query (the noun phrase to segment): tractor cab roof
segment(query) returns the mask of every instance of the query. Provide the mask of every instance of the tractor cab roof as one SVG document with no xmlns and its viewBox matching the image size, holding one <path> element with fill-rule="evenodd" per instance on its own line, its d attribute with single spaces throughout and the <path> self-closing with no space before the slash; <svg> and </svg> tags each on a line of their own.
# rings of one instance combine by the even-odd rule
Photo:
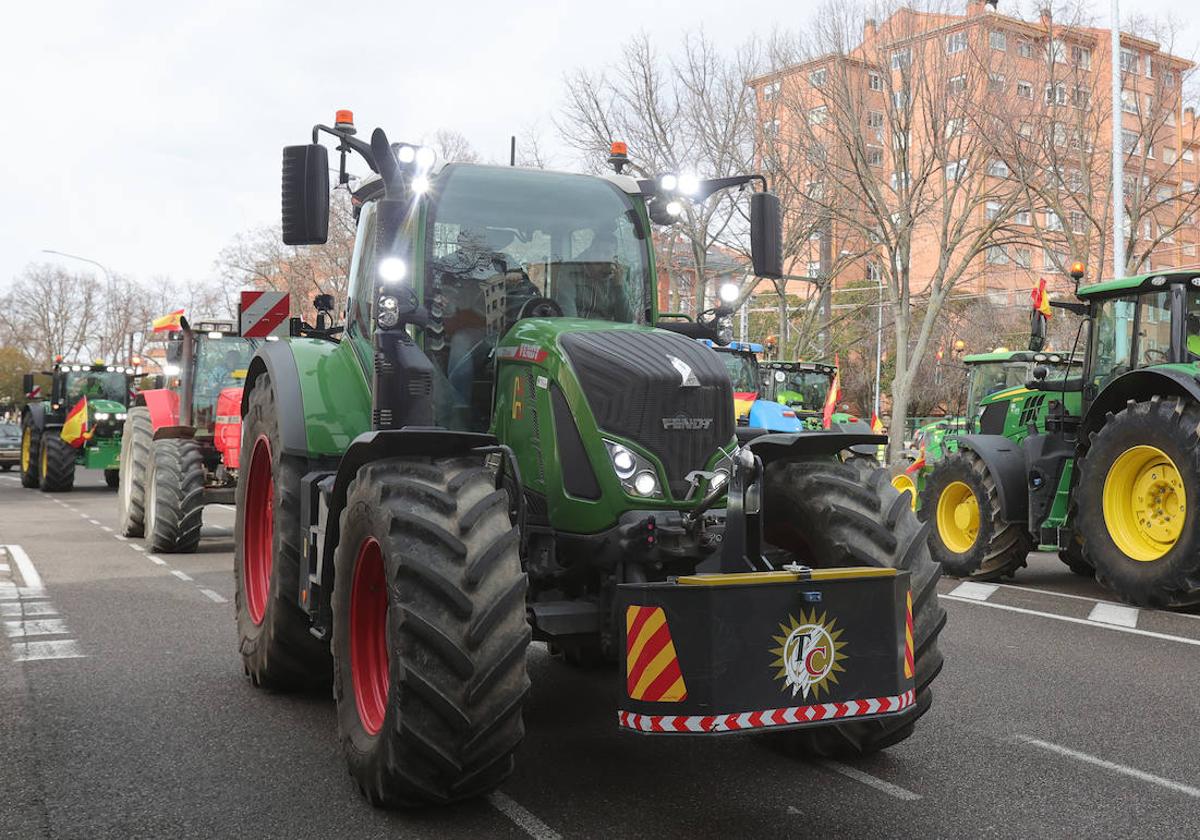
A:
<svg viewBox="0 0 1200 840">
<path fill-rule="evenodd" d="M 1195 270 L 1159 272 L 1111 279 L 1081 287 L 1077 293 L 1078 297 L 1085 299 L 1100 298 L 1128 294 L 1140 294 L 1158 291 L 1169 284 L 1178 283 L 1188 283 L 1195 287 L 1200 287 L 1200 271 Z"/>
<path fill-rule="evenodd" d="M 762 363 L 764 367 L 771 370 L 780 370 L 790 372 L 819 372 L 828 375 L 833 375 L 838 368 L 834 365 L 825 363 L 783 360 Z"/>
<path fill-rule="evenodd" d="M 999 350 L 994 352 L 973 354 L 964 356 L 963 362 L 968 365 L 976 365 L 1001 362 L 1032 362 L 1048 364 L 1059 364 L 1076 362 L 1080 360 L 1071 358 L 1070 354 L 1066 353 L 1020 350 L 1015 351 Z"/>
<path fill-rule="evenodd" d="M 582 178 L 599 178 L 613 184 L 624 193 L 631 195 L 643 195 L 643 185 L 634 177 L 609 173 L 597 176 L 568 171 L 516 166 L 512 167 L 480 164 L 448 163 L 434 169 L 430 174 L 430 182 L 436 186 L 438 177 L 449 168 L 462 169 L 497 169 L 505 171 L 519 170 L 534 174 L 569 175 Z M 384 189 L 383 178 L 377 173 L 373 172 L 358 180 L 351 192 L 353 200 L 357 205 L 376 198 L 382 197 Z"/>
</svg>

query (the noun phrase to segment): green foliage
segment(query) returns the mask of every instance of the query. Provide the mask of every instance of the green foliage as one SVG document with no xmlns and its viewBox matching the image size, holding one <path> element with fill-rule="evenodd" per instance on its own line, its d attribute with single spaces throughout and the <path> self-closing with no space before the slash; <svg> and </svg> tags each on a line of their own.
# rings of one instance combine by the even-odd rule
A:
<svg viewBox="0 0 1200 840">
<path fill-rule="evenodd" d="M 0 346 L 0 412 L 11 406 L 24 404 L 24 393 L 22 389 L 22 378 L 24 374 L 32 371 L 33 363 L 19 348 L 8 346 Z"/>
</svg>

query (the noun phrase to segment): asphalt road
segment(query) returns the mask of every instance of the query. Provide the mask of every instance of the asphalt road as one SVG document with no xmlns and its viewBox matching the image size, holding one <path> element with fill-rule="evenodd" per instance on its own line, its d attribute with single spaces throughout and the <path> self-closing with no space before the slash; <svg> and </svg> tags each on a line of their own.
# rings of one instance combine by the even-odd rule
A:
<svg viewBox="0 0 1200 840">
<path fill-rule="evenodd" d="M 0 837 L 540 837 L 1191 837 L 1200 835 L 1200 751 L 1195 694 L 1200 683 L 1200 615 L 1126 609 L 1093 582 L 1075 577 L 1051 555 L 1034 555 L 1010 586 L 940 584 L 950 619 L 941 639 L 947 666 L 935 684 L 935 701 L 913 738 L 877 756 L 851 764 L 799 762 L 776 753 L 752 737 L 649 737 L 618 733 L 615 722 L 617 678 L 612 671 L 577 671 L 549 658 L 539 645 L 529 653 L 534 690 L 526 712 L 528 732 L 516 774 L 491 799 L 418 814 L 375 811 L 363 801 L 344 770 L 337 743 L 332 701 L 326 696 L 273 695 L 252 689 L 241 673 L 233 621 L 232 508 L 206 508 L 206 537 L 196 555 L 150 555 L 141 541 L 116 536 L 116 501 L 99 472 L 80 471 L 75 492 L 48 494 L 22 489 L 12 472 L 0 478 L 0 818 Z"/>
</svg>

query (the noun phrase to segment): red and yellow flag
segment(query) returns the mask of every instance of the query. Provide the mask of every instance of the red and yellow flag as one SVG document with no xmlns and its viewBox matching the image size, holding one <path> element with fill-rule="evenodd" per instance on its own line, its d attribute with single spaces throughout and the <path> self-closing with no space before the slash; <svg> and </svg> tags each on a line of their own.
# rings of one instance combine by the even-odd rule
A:
<svg viewBox="0 0 1200 840">
<path fill-rule="evenodd" d="M 152 332 L 176 331 L 181 329 L 181 321 L 185 310 L 181 308 L 169 314 L 159 317 L 152 322 Z"/>
<path fill-rule="evenodd" d="M 67 415 L 61 433 L 61 437 L 68 445 L 77 448 L 83 445 L 91 436 L 88 426 L 88 405 L 86 397 L 83 397 L 70 411 Z"/>
<path fill-rule="evenodd" d="M 1034 309 L 1042 313 L 1046 318 L 1050 318 L 1052 313 L 1049 296 L 1047 290 L 1047 282 L 1045 278 L 1040 278 L 1031 293 L 1031 297 Z"/>
<path fill-rule="evenodd" d="M 884 427 L 881 421 L 875 413 L 873 412 L 871 422 L 871 429 L 874 434 L 882 434 L 884 430 Z"/>
<path fill-rule="evenodd" d="M 835 372 L 828 391 L 824 406 L 823 415 L 823 428 L 831 428 L 832 420 L 832 416 L 841 397 L 840 378 L 840 363 L 835 353 Z"/>
</svg>

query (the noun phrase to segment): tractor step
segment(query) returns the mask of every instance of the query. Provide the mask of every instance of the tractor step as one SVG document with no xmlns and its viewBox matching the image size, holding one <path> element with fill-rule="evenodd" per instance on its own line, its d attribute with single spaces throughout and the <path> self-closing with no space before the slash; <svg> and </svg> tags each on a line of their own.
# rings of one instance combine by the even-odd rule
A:
<svg viewBox="0 0 1200 840">
<path fill-rule="evenodd" d="M 617 605 L 622 627 L 622 659 L 625 687 L 618 718 L 621 728 L 644 733 L 718 733 L 773 730 L 844 722 L 847 718 L 875 717 L 901 713 L 915 703 L 910 581 L 908 572 L 887 568 L 847 568 L 815 570 L 791 566 L 787 571 L 733 574 L 693 575 L 662 583 L 624 584 L 618 587 Z"/>
</svg>

